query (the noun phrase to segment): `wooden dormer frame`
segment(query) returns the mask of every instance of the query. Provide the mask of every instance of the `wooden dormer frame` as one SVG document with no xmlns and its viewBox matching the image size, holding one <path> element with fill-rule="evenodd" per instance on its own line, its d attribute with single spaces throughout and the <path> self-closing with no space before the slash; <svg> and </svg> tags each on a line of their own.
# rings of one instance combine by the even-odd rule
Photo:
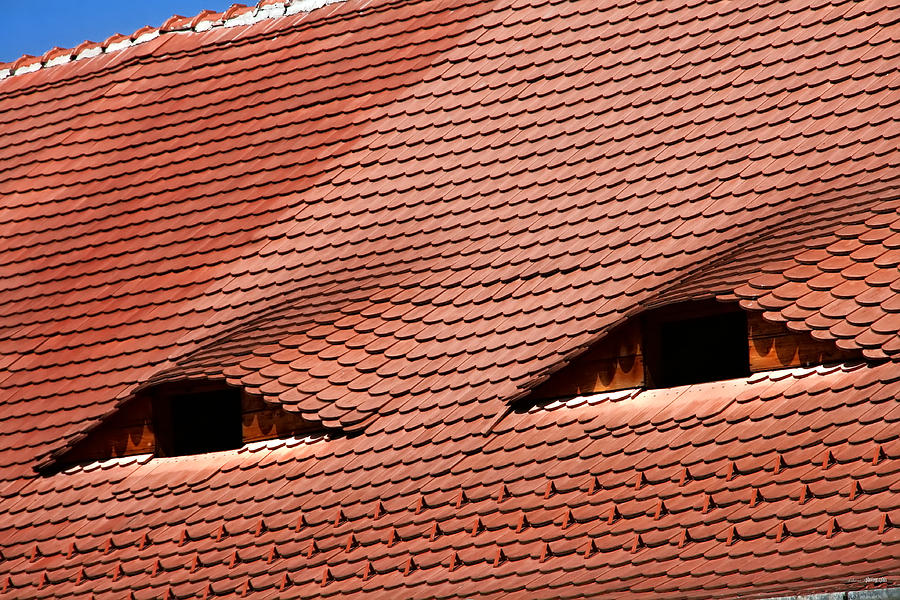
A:
<svg viewBox="0 0 900 600">
<path fill-rule="evenodd" d="M 597 343 L 535 388 L 529 398 L 535 400 L 571 397 L 634 388 L 656 388 L 682 384 L 668 382 L 659 375 L 661 332 L 666 324 L 733 315 L 744 322 L 746 333 L 741 342 L 745 347 L 746 364 L 722 380 L 775 369 L 863 361 L 861 351 L 839 349 L 832 341 L 813 338 L 809 333 L 792 331 L 785 324 L 767 320 L 758 312 L 743 310 L 737 303 L 724 303 L 710 300 L 675 304 L 653 309 L 626 321 L 612 330 Z M 718 380 L 702 375 L 688 379 L 684 384 Z"/>
</svg>

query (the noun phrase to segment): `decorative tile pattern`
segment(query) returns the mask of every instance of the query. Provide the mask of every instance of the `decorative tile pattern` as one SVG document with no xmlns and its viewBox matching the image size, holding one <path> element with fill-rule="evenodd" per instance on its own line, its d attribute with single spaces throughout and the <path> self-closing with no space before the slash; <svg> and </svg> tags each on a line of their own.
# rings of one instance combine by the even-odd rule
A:
<svg viewBox="0 0 900 600">
<path fill-rule="evenodd" d="M 865 576 L 884 576 L 900 588 L 897 357 L 900 346 L 897 75 L 900 4 L 882 1 L 708 1 L 682 5 L 622 1 L 349 1 L 257 21 L 247 16 L 279 3 L 178 20 L 91 48 L 50 51 L 32 73 L 33 59 L 19 59 L 0 92 L 0 597 L 136 597 L 333 597 L 362 592 L 384 597 L 755 597 L 865 587 Z M 627 318 L 662 303 L 712 297 L 729 300 L 871 358 L 866 366 L 780 371 L 741 380 L 638 393 L 626 392 L 518 411 L 514 402 Z M 225 379 L 333 430 L 329 438 L 252 444 L 241 451 L 180 459 L 123 459 L 43 476 L 35 472 L 145 384 L 188 377 Z"/>
</svg>

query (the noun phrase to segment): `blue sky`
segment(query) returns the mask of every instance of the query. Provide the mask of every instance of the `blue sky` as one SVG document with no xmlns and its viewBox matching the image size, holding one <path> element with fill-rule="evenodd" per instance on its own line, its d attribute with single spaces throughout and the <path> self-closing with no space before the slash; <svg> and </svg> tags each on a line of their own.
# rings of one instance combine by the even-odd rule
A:
<svg viewBox="0 0 900 600">
<path fill-rule="evenodd" d="M 76 46 L 85 40 L 102 41 L 114 33 L 130 34 L 145 25 L 159 26 L 173 14 L 192 16 L 204 9 L 222 11 L 233 4 L 235 0 L 0 0 L 0 62 L 12 62 L 24 54 L 41 55 L 54 46 L 69 48 Z"/>
</svg>

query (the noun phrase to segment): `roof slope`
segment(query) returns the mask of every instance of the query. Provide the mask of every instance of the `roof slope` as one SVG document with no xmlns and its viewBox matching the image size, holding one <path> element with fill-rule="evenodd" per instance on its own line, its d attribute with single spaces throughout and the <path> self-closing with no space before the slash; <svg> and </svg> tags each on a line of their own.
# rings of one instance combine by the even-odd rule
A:
<svg viewBox="0 0 900 600">
<path fill-rule="evenodd" d="M 693 2 L 403 1 L 349 2 L 238 27 L 161 35 L 139 45 L 0 80 L 0 366 L 0 493 L 1 585 L 14 597 L 142 588 L 142 597 L 210 591 L 293 589 L 304 596 L 358 590 L 422 597 L 517 591 L 528 597 L 608 593 L 726 595 L 847 587 L 849 577 L 897 572 L 897 439 L 894 358 L 900 351 L 898 149 L 900 4 L 880 1 Z M 876 360 L 867 367 L 793 373 L 514 413 L 509 404 L 614 326 L 651 305 L 710 296 L 733 300 Z M 38 478 L 33 467 L 72 442 L 144 384 L 183 377 L 224 378 L 353 437 L 269 446 L 202 458 L 116 463 Z"/>
</svg>

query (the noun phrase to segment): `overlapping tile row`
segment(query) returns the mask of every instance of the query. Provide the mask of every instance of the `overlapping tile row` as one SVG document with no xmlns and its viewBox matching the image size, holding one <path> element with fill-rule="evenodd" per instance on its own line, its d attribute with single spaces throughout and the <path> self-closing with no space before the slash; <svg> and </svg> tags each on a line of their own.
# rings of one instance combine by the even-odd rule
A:
<svg viewBox="0 0 900 600">
<path fill-rule="evenodd" d="M 809 243 L 802 252 L 781 258 L 778 269 L 772 264 L 764 266 L 762 274 L 752 278 L 737 290 L 737 294 L 746 298 L 748 306 L 765 310 L 774 318 L 786 321 L 799 328 L 839 340 L 843 344 L 864 348 L 871 357 L 882 357 L 896 354 L 900 348 L 897 292 L 899 288 L 895 277 L 900 260 L 900 223 L 895 202 L 887 204 L 888 210 L 872 214 L 860 222 L 847 224 Z"/>
<path fill-rule="evenodd" d="M 472 424 L 444 426 L 443 433 L 459 437 L 456 444 L 431 441 L 437 427 L 406 426 L 402 435 L 280 441 L 197 458 L 121 460 L 75 468 L 38 483 L 3 503 L 1 579 L 6 597 L 119 597 L 132 591 L 137 598 L 239 595 L 258 597 L 329 597 L 362 591 L 406 597 L 608 597 L 664 594 L 691 597 L 732 597 L 737 589 L 760 595 L 846 586 L 849 579 L 897 574 L 900 512 L 895 490 L 900 464 L 898 378 L 891 365 L 869 367 L 793 370 L 736 381 L 638 393 L 621 392 L 509 414 L 488 438 L 472 434 Z"/>
</svg>

